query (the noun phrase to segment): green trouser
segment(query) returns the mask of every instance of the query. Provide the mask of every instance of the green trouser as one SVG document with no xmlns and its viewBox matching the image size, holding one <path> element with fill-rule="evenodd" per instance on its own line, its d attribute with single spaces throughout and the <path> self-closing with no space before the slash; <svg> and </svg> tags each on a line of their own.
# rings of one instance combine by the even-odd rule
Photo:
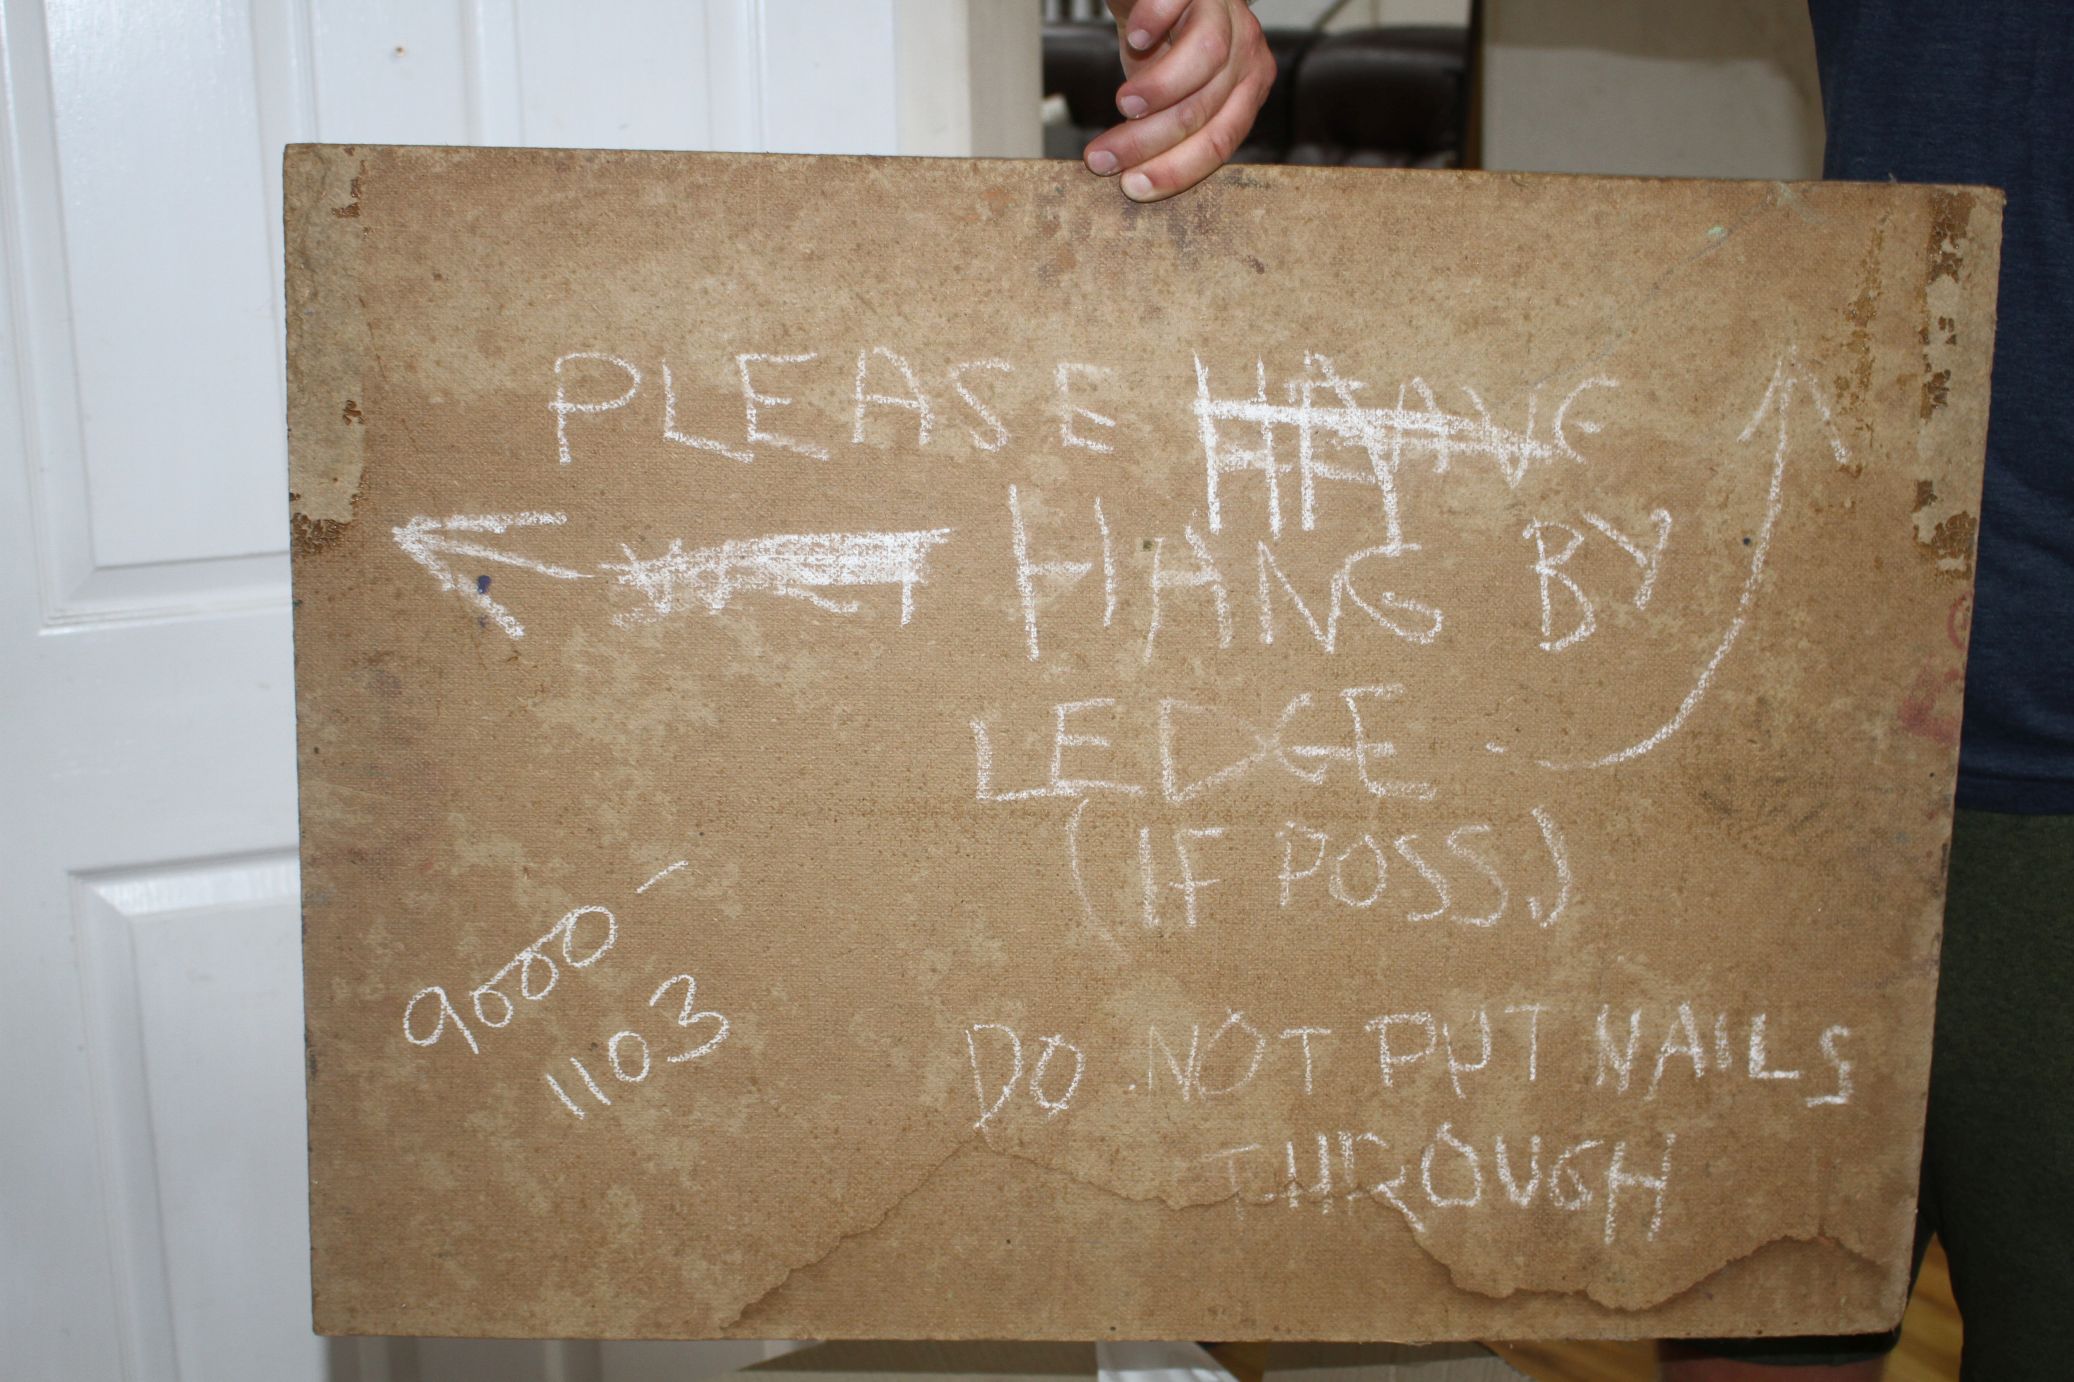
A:
<svg viewBox="0 0 2074 1382">
<path fill-rule="evenodd" d="M 1933 1233 L 1944 1243 L 1964 1330 L 1963 1378 L 1970 1382 L 2074 1378 L 2074 816 L 1959 812 L 1954 825 L 1917 1236 L 1917 1259 Z M 1899 1330 L 1885 1335 L 1695 1342 L 1693 1352 L 1786 1365 L 1838 1364 L 1882 1355 L 1893 1346 Z"/>
</svg>

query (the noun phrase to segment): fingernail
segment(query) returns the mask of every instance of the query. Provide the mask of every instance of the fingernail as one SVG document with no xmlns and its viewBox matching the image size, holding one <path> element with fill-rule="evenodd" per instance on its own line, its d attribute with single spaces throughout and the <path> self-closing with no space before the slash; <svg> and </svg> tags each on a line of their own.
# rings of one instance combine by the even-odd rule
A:
<svg viewBox="0 0 2074 1382">
<path fill-rule="evenodd" d="M 1118 166 L 1117 156 L 1107 150 L 1097 150 L 1087 155 L 1086 164 L 1096 174 L 1107 175 L 1115 172 Z"/>
<path fill-rule="evenodd" d="M 1121 185 L 1126 195 L 1134 201 L 1143 201 L 1152 198 L 1155 189 L 1149 177 L 1140 172 L 1132 172 L 1123 177 Z"/>
<path fill-rule="evenodd" d="M 1126 118 L 1135 119 L 1142 117 L 1148 109 L 1148 104 L 1144 98 L 1135 94 L 1122 96 L 1119 102 L 1119 108 Z"/>
<path fill-rule="evenodd" d="M 1128 42 L 1133 49 L 1141 52 L 1149 48 L 1152 43 L 1152 36 L 1148 31 L 1141 29 L 1129 31 Z"/>
</svg>

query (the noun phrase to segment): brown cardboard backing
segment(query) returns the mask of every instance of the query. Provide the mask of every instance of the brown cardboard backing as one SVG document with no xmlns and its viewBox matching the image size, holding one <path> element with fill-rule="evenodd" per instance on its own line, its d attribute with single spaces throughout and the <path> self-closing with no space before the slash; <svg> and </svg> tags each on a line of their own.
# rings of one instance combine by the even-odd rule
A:
<svg viewBox="0 0 2074 1382">
<path fill-rule="evenodd" d="M 1137 207 L 1069 164 L 307 146 L 288 157 L 290 359 L 315 1321 L 324 1332 L 600 1336 L 1430 1339 L 1875 1329 L 1897 1316 L 1907 1281 L 1987 398 L 2001 198 L 1980 188 L 1671 182 L 1236 168 L 1170 204 Z"/>
</svg>

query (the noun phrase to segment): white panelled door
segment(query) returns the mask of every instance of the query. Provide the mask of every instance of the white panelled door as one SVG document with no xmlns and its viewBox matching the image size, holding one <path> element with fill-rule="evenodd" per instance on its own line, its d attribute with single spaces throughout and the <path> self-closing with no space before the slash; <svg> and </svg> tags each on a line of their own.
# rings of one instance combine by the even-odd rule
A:
<svg viewBox="0 0 2074 1382">
<path fill-rule="evenodd" d="M 0 912 L 8 976 L 0 1001 L 0 1375 L 34 1381 L 533 1378 L 626 1382 L 703 1376 L 763 1355 L 764 1346 L 316 1340 L 309 1331 L 297 867 L 281 339 L 280 151 L 286 141 L 488 143 L 853 152 L 1018 152 L 946 147 L 943 131 L 997 126 L 971 117 L 973 102 L 1020 100 L 1036 140 L 1036 6 L 1021 0 L 0 0 L 0 242 L 6 274 L 0 336 Z M 1015 6 L 1028 12 L 1020 58 L 992 47 Z M 963 53 L 971 60 L 917 68 L 910 54 Z"/>
</svg>

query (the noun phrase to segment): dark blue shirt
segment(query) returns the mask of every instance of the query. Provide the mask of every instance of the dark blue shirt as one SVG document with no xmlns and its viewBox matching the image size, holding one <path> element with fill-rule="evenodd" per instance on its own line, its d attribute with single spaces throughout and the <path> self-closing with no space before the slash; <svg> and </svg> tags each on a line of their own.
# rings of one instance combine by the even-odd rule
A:
<svg viewBox="0 0 2074 1382">
<path fill-rule="evenodd" d="M 1828 134 L 1825 173 L 1829 178 L 1990 185 L 2007 193 L 1992 398 L 1960 762 L 1959 805 L 2005 812 L 2074 812 L 2074 0 L 1810 0 Z"/>
</svg>

